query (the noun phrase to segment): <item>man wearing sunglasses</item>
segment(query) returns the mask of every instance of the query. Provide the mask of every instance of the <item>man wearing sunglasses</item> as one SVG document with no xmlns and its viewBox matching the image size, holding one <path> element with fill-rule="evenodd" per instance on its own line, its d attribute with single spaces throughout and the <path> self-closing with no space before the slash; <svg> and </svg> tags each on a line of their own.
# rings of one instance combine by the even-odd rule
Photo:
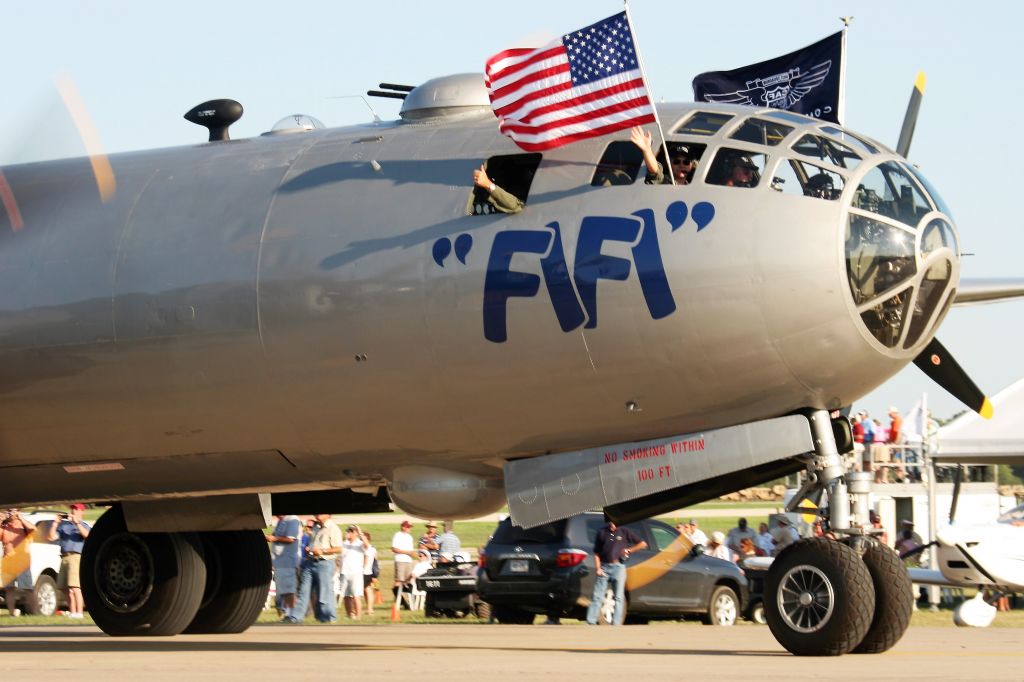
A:
<svg viewBox="0 0 1024 682">
<path fill-rule="evenodd" d="M 645 184 L 667 184 L 672 181 L 665 175 L 663 167 L 657 160 L 652 147 L 652 134 L 639 126 L 634 126 L 631 131 L 630 139 L 642 152 L 647 171 Z M 692 180 L 696 165 L 696 161 L 685 146 L 678 146 L 670 150 L 670 156 L 673 176 L 677 185 L 686 185 Z"/>
</svg>

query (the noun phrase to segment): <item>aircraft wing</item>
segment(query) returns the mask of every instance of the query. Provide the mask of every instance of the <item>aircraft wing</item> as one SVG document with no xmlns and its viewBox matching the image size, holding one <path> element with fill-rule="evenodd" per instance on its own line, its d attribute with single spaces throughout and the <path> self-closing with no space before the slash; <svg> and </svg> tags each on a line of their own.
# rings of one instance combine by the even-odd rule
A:
<svg viewBox="0 0 1024 682">
<path fill-rule="evenodd" d="M 964 585 L 958 583 L 954 583 L 944 576 L 941 571 L 921 568 L 908 568 L 907 571 L 913 584 L 926 585 L 933 585 L 945 587 L 960 587 Z"/>
<path fill-rule="evenodd" d="M 954 300 L 954 305 L 959 306 L 995 302 L 1010 299 L 1024 297 L 1024 278 L 989 278 L 967 279 L 962 278 Z"/>
</svg>

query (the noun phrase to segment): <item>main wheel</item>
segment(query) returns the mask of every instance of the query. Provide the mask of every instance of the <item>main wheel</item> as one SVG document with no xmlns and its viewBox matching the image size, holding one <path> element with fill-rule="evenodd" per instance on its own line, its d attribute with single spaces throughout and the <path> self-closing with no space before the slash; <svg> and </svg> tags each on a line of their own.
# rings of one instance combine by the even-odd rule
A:
<svg viewBox="0 0 1024 682">
<path fill-rule="evenodd" d="M 765 580 L 765 613 L 768 625 L 779 643 L 791 653 L 808 656 L 840 655 L 851 652 L 864 638 L 871 624 L 874 611 L 875 595 L 871 574 L 857 551 L 834 540 L 818 537 L 801 540 L 787 547 L 774 561 Z"/>
<path fill-rule="evenodd" d="M 867 546 L 862 558 L 871 576 L 875 592 L 875 605 L 874 616 L 869 629 L 863 640 L 852 650 L 856 653 L 880 653 L 889 649 L 899 641 L 909 625 L 913 608 L 913 585 L 905 567 L 895 551 L 872 539 L 867 541 Z"/>
<path fill-rule="evenodd" d="M 734 591 L 729 586 L 719 585 L 713 592 L 709 601 L 708 612 L 702 618 L 703 624 L 722 626 L 734 626 L 739 616 L 739 601 Z"/>
<path fill-rule="evenodd" d="M 92 530 L 85 544 L 81 562 L 81 582 L 84 602 L 96 624 L 106 633 L 113 636 L 162 636 L 179 634 L 190 624 L 202 603 L 206 574 L 200 538 L 194 533 L 132 533 L 127 531 L 120 506 L 114 506 L 102 515 Z"/>
<path fill-rule="evenodd" d="M 202 602 L 198 611 L 184 632 L 203 634 L 226 634 L 243 632 L 256 621 L 266 601 L 272 572 L 271 560 L 264 534 L 260 530 L 199 532 L 204 552 L 206 568 L 206 581 Z"/>
<path fill-rule="evenodd" d="M 26 598 L 26 611 L 32 615 L 53 616 L 57 609 L 58 599 L 58 594 L 55 581 L 50 575 L 44 573 L 39 575 L 33 590 Z"/>
</svg>

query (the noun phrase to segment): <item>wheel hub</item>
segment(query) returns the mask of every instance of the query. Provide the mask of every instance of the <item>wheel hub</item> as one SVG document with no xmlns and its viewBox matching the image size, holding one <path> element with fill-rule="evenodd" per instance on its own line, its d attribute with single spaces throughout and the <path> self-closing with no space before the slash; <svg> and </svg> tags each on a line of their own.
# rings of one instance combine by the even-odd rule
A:
<svg viewBox="0 0 1024 682">
<path fill-rule="evenodd" d="M 800 633 L 812 633 L 822 629 L 832 616 L 835 606 L 835 593 L 831 582 L 824 572 L 814 566 L 805 564 L 793 567 L 782 576 L 777 598 L 779 611 L 787 626 Z"/>
<path fill-rule="evenodd" d="M 146 602 L 153 588 L 154 578 L 153 560 L 149 550 L 143 542 L 132 534 L 124 533 L 111 538 L 100 550 L 98 558 L 96 575 L 98 592 L 105 603 L 112 609 L 121 613 L 133 612 Z"/>
</svg>

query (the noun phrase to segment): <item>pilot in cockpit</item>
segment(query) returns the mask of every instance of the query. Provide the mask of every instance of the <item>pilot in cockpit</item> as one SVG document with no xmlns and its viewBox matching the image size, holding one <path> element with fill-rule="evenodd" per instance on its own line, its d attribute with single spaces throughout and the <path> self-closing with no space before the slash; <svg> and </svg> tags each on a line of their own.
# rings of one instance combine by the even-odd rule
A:
<svg viewBox="0 0 1024 682">
<path fill-rule="evenodd" d="M 814 175 L 809 178 L 804 190 L 805 196 L 826 199 L 835 199 L 833 179 L 827 174 L 822 172 Z"/>
<path fill-rule="evenodd" d="M 642 152 L 647 171 L 645 184 L 667 184 L 672 181 L 665 175 L 662 164 L 658 162 L 652 147 L 652 134 L 639 126 L 634 126 L 631 131 L 630 139 Z M 685 185 L 691 182 L 698 163 L 687 147 L 680 145 L 670 148 L 670 156 L 673 176 L 677 185 Z"/>
</svg>

